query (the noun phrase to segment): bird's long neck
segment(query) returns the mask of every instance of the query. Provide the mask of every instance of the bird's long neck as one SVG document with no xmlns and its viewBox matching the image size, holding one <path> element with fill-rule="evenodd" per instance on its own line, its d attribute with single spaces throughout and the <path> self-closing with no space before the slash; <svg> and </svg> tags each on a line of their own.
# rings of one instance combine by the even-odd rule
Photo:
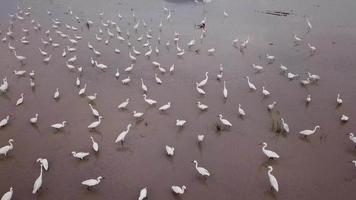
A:
<svg viewBox="0 0 356 200">
<path fill-rule="evenodd" d="M 13 147 L 12 141 L 9 141 L 10 146 Z"/>
<path fill-rule="evenodd" d="M 273 170 L 271 167 L 268 171 L 268 174 L 271 175 L 271 173 Z"/>
<path fill-rule="evenodd" d="M 264 149 L 268 146 L 267 145 L 265 143 L 262 148 L 264 152 L 266 149 Z"/>
<path fill-rule="evenodd" d="M 198 168 L 198 162 L 195 162 L 195 168 Z"/>
<path fill-rule="evenodd" d="M 315 132 L 318 127 L 317 125 L 315 128 L 314 126 L 313 132 Z"/>
</svg>

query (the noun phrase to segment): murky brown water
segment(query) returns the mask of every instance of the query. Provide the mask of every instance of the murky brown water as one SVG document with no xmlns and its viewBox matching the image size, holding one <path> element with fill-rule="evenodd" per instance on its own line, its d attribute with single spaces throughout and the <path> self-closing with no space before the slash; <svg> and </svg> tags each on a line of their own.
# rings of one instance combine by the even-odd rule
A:
<svg viewBox="0 0 356 200">
<path fill-rule="evenodd" d="M 0 130 L 0 146 L 4 146 L 9 138 L 13 138 L 15 147 L 6 158 L 0 158 L 0 195 L 14 186 L 14 199 L 137 199 L 140 189 L 148 185 L 148 199 L 176 199 L 170 190 L 171 185 L 186 185 L 188 189 L 181 199 L 354 199 L 356 195 L 356 169 L 349 161 L 356 158 L 352 143 L 345 134 L 354 131 L 355 125 L 356 108 L 353 104 L 356 98 L 355 63 L 354 51 L 356 44 L 355 2 L 351 0 L 335 1 L 233 1 L 214 1 L 209 4 L 196 4 L 189 1 L 104 1 L 44 1 L 25 0 L 16 2 L 23 8 L 32 7 L 32 14 L 23 23 L 16 19 L 14 26 L 15 40 L 10 40 L 20 54 L 29 58 L 22 67 L 7 47 L 7 42 L 0 44 L 0 77 L 8 76 L 10 87 L 8 93 L 0 97 L 0 119 L 10 114 L 10 124 Z M 145 19 L 155 38 L 160 34 L 161 42 L 159 56 L 152 54 L 151 60 L 146 60 L 143 55 L 137 57 L 137 62 L 130 76 L 133 80 L 127 87 L 115 78 L 116 66 L 120 68 L 120 80 L 128 76 L 123 70 L 129 63 L 127 43 L 112 39 L 107 47 L 104 42 L 108 35 L 104 34 L 103 41 L 97 42 L 94 37 L 100 25 L 99 12 L 105 12 L 104 19 L 111 19 L 119 24 L 124 34 L 131 21 L 130 42 L 141 52 L 147 51 L 142 45 L 146 40 L 137 43 L 136 38 L 146 31 L 141 24 L 138 35 L 132 29 L 131 7 L 138 18 Z M 81 28 L 77 32 L 69 31 L 62 25 L 60 29 L 66 33 L 76 33 L 85 37 L 77 45 L 78 50 L 65 58 L 61 56 L 64 45 L 69 45 L 69 41 L 61 38 L 51 30 L 51 38 L 61 44 L 60 48 L 46 47 L 46 51 L 53 55 L 49 65 L 44 64 L 37 47 L 42 46 L 40 38 L 47 38 L 44 32 L 52 23 L 46 12 L 48 8 L 59 21 Z M 74 54 L 79 55 L 75 65 L 85 67 L 80 81 L 89 85 L 86 94 L 98 93 L 96 107 L 104 117 L 101 126 L 95 131 L 88 131 L 87 126 L 96 119 L 92 116 L 86 98 L 79 97 L 75 82 L 76 74 L 68 71 L 63 62 Z M 193 38 L 199 41 L 200 31 L 194 29 L 194 25 L 202 20 L 205 12 L 207 16 L 207 37 L 196 45 L 202 50 L 199 55 L 188 50 L 182 59 L 176 58 L 176 51 L 172 44 L 169 51 L 164 47 L 168 38 L 172 42 L 174 30 L 182 33 L 180 44 L 183 48 Z M 273 132 L 271 118 L 265 107 L 274 100 L 278 101 L 276 109 L 289 125 L 291 132 L 287 137 Z M 302 88 L 297 80 L 290 81 L 279 72 L 279 63 L 286 65 L 291 72 L 299 74 L 305 79 L 307 70 L 322 77 L 317 85 Z M 156 108 L 148 107 L 142 98 L 140 83 L 141 76 L 149 89 L 148 97 L 158 100 L 158 106 L 172 101 L 172 108 L 165 114 L 160 114 Z M 48 158 L 51 169 L 44 174 L 43 186 L 38 195 L 31 195 L 33 183 L 39 174 L 39 168 L 35 161 L 39 157 Z M 1 39 L 7 31 L 9 18 L 7 14 L 16 12 L 16 4 L 10 0 L 2 0 L 0 11 Z M 87 47 L 88 40 L 103 54 L 97 60 L 112 67 L 103 72 L 91 67 L 89 58 L 93 56 Z M 155 70 L 151 61 L 158 61 L 165 67 L 175 64 L 177 70 L 172 74 L 159 74 L 164 84 L 156 85 L 154 78 Z M 266 164 L 274 165 L 273 173 L 280 183 L 280 193 L 270 193 Z M 270 149 L 278 152 L 281 157 L 278 161 L 267 162 L 258 143 L 263 141 L 267 142 Z M 234 124 L 230 131 L 216 132 L 217 113 L 221 113 Z M 18 78 L 13 73 L 14 69 L 35 70 L 36 89 L 32 90 L 29 85 L 29 76 Z M 215 79 L 220 62 L 224 67 L 224 77 L 230 95 L 225 103 L 222 96 L 223 84 Z M 64 14 L 69 5 L 80 18 L 89 18 L 97 23 L 88 31 L 83 22 L 77 23 L 73 16 Z M 94 191 L 88 191 L 80 183 L 85 179 L 94 178 L 100 175 L 106 177 Z M 194 82 L 203 80 L 205 71 L 209 71 L 209 81 L 205 88 L 207 95 L 202 97 L 195 91 Z M 195 159 L 213 174 L 205 181 L 198 176 L 191 161 Z M 134 124 L 123 147 L 114 143 L 117 134 L 124 130 L 129 122 Z M 232 40 L 237 37 L 243 40 L 250 36 L 250 44 L 243 54 L 231 46 Z M 302 130 L 311 128 L 318 124 L 322 129 L 305 141 L 297 133 Z M 173 10 L 170 22 L 164 21 L 163 31 L 159 33 L 158 26 L 164 16 L 162 4 Z M 70 155 L 73 150 L 92 152 L 88 159 L 81 162 Z M 56 133 L 49 125 L 64 120 L 68 122 L 63 132 Z M 23 36 L 22 27 L 30 28 L 29 45 L 22 45 L 18 40 Z M 294 14 L 284 17 L 262 14 L 266 10 L 286 11 Z M 136 124 L 131 114 L 133 110 L 145 112 L 144 121 Z M 127 98 L 131 99 L 128 111 L 119 111 L 115 107 Z M 91 148 L 90 136 L 94 137 L 100 147 L 100 153 L 95 156 Z M 166 157 L 164 148 L 166 144 L 174 146 L 176 150 L 173 158 Z M 42 24 L 42 31 L 36 33 L 30 26 L 32 17 Z M 245 75 L 249 75 L 259 91 L 249 92 Z M 310 56 L 305 41 L 310 42 L 318 48 L 316 56 Z M 208 112 L 200 112 L 195 105 L 198 100 L 210 106 Z M 183 118 L 189 122 L 181 131 L 175 125 L 176 118 Z M 252 62 L 265 66 L 264 72 L 255 74 L 251 66 Z M 264 56 L 265 52 L 276 56 L 276 63 L 267 65 Z M 37 111 L 40 115 L 37 128 L 30 125 L 29 120 Z M 237 108 L 240 102 L 248 115 L 243 119 L 239 118 Z M 293 34 L 303 37 L 304 43 L 294 47 Z M 263 85 L 271 92 L 271 97 L 264 99 L 260 92 Z M 24 104 L 16 108 L 15 104 L 22 91 L 25 95 Z M 307 34 L 305 16 L 309 17 L 313 25 L 312 31 Z M 339 91 L 345 103 L 337 108 L 335 99 Z M 345 124 L 340 124 L 339 116 L 346 113 L 351 119 Z M 198 147 L 196 137 L 203 132 L 206 136 L 202 145 Z M 57 103 L 52 97 L 57 87 L 62 95 Z M 305 106 L 305 97 L 309 92 L 313 97 L 309 106 Z M 216 51 L 214 56 L 207 56 L 207 50 L 214 47 Z M 114 54 L 114 47 L 121 49 L 121 54 Z M 120 12 L 125 17 L 120 21 L 116 15 Z M 228 18 L 222 17 L 225 9 L 229 14 Z M 155 47 L 156 39 L 151 39 L 151 44 Z"/>
</svg>

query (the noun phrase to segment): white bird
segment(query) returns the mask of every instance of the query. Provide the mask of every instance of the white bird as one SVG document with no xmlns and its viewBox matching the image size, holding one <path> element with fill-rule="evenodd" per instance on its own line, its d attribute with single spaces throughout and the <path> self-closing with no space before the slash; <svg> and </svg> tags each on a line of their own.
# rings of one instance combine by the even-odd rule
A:
<svg viewBox="0 0 356 200">
<path fill-rule="evenodd" d="M 208 109 L 208 106 L 204 104 L 202 104 L 199 100 L 197 103 L 198 108 L 203 111 Z"/>
<path fill-rule="evenodd" d="M 24 56 L 17 55 L 16 51 L 14 49 L 13 51 L 15 56 L 22 64 L 24 60 L 25 61 L 27 58 Z"/>
<path fill-rule="evenodd" d="M 232 125 L 228 120 L 223 118 L 222 114 L 217 115 L 219 116 L 220 122 L 224 125 L 228 127 L 231 127 Z"/>
<path fill-rule="evenodd" d="M 142 77 L 141 80 L 141 87 L 145 94 L 146 93 L 147 93 L 148 90 L 146 85 L 144 83 Z"/>
<path fill-rule="evenodd" d="M 129 57 L 133 63 L 134 62 L 136 61 L 136 57 L 134 57 L 131 53 L 130 51 L 129 53 Z"/>
<path fill-rule="evenodd" d="M 273 109 L 275 106 L 277 102 L 275 101 L 272 102 L 272 103 L 267 106 L 267 107 L 269 111 L 273 110 Z"/>
<path fill-rule="evenodd" d="M 13 139 L 9 139 L 8 141 L 9 145 L 4 146 L 0 148 L 0 155 L 2 155 L 6 156 L 8 152 L 14 148 L 13 144 L 11 144 L 15 141 Z"/>
<path fill-rule="evenodd" d="M 88 127 L 88 129 L 93 129 L 97 128 L 100 124 L 101 122 L 102 116 L 99 116 L 97 121 L 91 123 Z"/>
<path fill-rule="evenodd" d="M 100 115 L 98 111 L 90 104 L 89 105 L 90 107 L 93 115 L 96 117 L 99 117 Z"/>
<path fill-rule="evenodd" d="M 1 200 L 11 200 L 12 199 L 13 191 L 13 187 L 10 187 L 9 191 L 6 192 L 1 198 Z"/>
<path fill-rule="evenodd" d="M 21 105 L 23 103 L 24 99 L 24 95 L 25 94 L 21 93 L 21 97 L 17 100 L 16 105 L 17 106 Z"/>
<path fill-rule="evenodd" d="M 127 105 L 129 104 L 129 100 L 130 100 L 128 97 L 125 101 L 118 105 L 118 109 L 126 109 Z"/>
<path fill-rule="evenodd" d="M 205 79 L 204 79 L 198 83 L 198 87 L 201 87 L 206 85 L 208 80 L 208 72 L 205 72 Z"/>
<path fill-rule="evenodd" d="M 313 130 L 305 130 L 298 132 L 301 134 L 305 136 L 306 137 L 315 133 L 318 128 L 320 128 L 320 126 L 318 125 L 316 126 L 315 126 Z"/>
<path fill-rule="evenodd" d="M 77 56 L 75 54 L 74 56 L 68 59 L 67 61 L 68 63 L 72 63 L 76 61 L 77 60 Z"/>
<path fill-rule="evenodd" d="M 201 174 L 203 177 L 210 176 L 210 174 L 208 170 L 202 167 L 200 167 L 198 166 L 198 162 L 195 160 L 192 161 L 195 163 L 195 167 L 199 174 Z"/>
<path fill-rule="evenodd" d="M 143 94 L 144 100 L 144 101 L 150 105 L 154 105 L 157 104 L 157 101 L 152 99 L 147 99 L 147 95 L 145 94 Z"/>
<path fill-rule="evenodd" d="M 356 168 L 356 160 L 352 160 L 351 162 L 353 163 Z"/>
<path fill-rule="evenodd" d="M 307 43 L 308 46 L 310 50 L 310 54 L 313 55 L 314 55 L 317 49 L 317 48 L 309 43 Z"/>
<path fill-rule="evenodd" d="M 256 88 L 254 84 L 250 82 L 250 80 L 248 76 L 246 76 L 247 82 L 248 80 L 248 85 L 251 90 L 256 90 Z"/>
<path fill-rule="evenodd" d="M 241 104 L 239 104 L 238 107 L 238 111 L 240 116 L 242 117 L 246 115 L 245 111 L 241 108 Z"/>
<path fill-rule="evenodd" d="M 303 40 L 295 34 L 294 35 L 294 41 L 295 45 L 297 45 Z"/>
<path fill-rule="evenodd" d="M 147 187 L 146 187 L 142 189 L 141 188 L 138 200 L 142 200 L 147 198 Z"/>
<path fill-rule="evenodd" d="M 275 56 L 271 55 L 270 56 L 267 52 L 266 57 L 267 59 L 269 64 L 272 64 L 275 60 Z"/>
<path fill-rule="evenodd" d="M 196 42 L 194 41 L 196 40 L 192 40 L 188 43 L 187 44 L 188 48 L 190 48 L 194 46 Z"/>
<path fill-rule="evenodd" d="M 336 101 L 338 105 L 340 105 L 344 102 L 343 101 L 340 97 L 340 94 L 338 92 L 337 96 Z"/>
<path fill-rule="evenodd" d="M 311 95 L 309 93 L 306 98 L 306 102 L 307 104 L 311 102 Z"/>
<path fill-rule="evenodd" d="M 53 97 L 54 99 L 58 99 L 60 95 L 59 90 L 57 87 Z"/>
<path fill-rule="evenodd" d="M 92 147 L 95 152 L 98 152 L 99 150 L 99 146 L 97 142 L 96 142 L 92 136 L 90 136 L 92 143 Z"/>
<path fill-rule="evenodd" d="M 355 145 L 355 150 L 356 148 L 356 138 L 353 133 L 349 133 L 348 136 L 349 134 L 349 138 Z"/>
<path fill-rule="evenodd" d="M 254 64 L 252 64 L 252 67 L 258 72 L 260 72 L 264 69 L 263 66 L 258 65 Z"/>
<path fill-rule="evenodd" d="M 108 68 L 108 66 L 102 63 L 98 64 L 96 60 L 95 63 L 96 67 L 102 70 L 104 70 Z"/>
<path fill-rule="evenodd" d="M 223 77 L 223 72 L 221 72 L 217 74 L 217 80 L 220 81 Z"/>
<path fill-rule="evenodd" d="M 224 16 L 224 17 L 228 17 L 229 16 L 227 12 L 225 11 L 223 12 Z"/>
<path fill-rule="evenodd" d="M 226 86 L 226 81 L 224 81 L 223 84 L 223 95 L 226 100 L 228 96 L 228 92 Z"/>
<path fill-rule="evenodd" d="M 315 81 L 316 82 L 320 80 L 320 76 L 318 75 L 312 74 L 309 72 L 307 72 L 308 76 L 309 77 L 311 81 Z"/>
<path fill-rule="evenodd" d="M 340 119 L 342 122 L 347 122 L 349 119 L 349 117 L 343 114 Z"/>
<path fill-rule="evenodd" d="M 277 180 L 274 175 L 271 174 L 272 170 L 273 172 L 273 168 L 272 166 L 268 166 L 268 175 L 270 183 L 272 188 L 277 192 L 279 191 L 279 188 Z"/>
<path fill-rule="evenodd" d="M 49 56 L 43 59 L 43 62 L 47 64 L 48 64 L 52 56 L 53 55 L 49 55 Z"/>
<path fill-rule="evenodd" d="M 286 123 L 285 122 L 283 118 L 281 118 L 282 126 L 282 130 L 287 133 L 289 133 L 289 125 Z"/>
<path fill-rule="evenodd" d="M 287 67 L 281 64 L 280 63 L 280 68 L 283 73 L 287 71 L 289 69 Z"/>
<path fill-rule="evenodd" d="M 262 146 L 263 144 L 262 151 L 269 159 L 279 158 L 279 155 L 273 151 L 266 149 L 267 145 L 267 144 L 268 143 L 264 142 L 263 141 Z"/>
<path fill-rule="evenodd" d="M 38 161 L 47 172 L 49 168 L 48 160 L 47 159 L 39 158 L 36 160 L 37 163 Z"/>
<path fill-rule="evenodd" d="M 99 184 L 103 178 L 104 177 L 100 176 L 98 177 L 96 178 L 98 179 L 89 179 L 82 182 L 81 184 L 87 186 L 87 188 L 89 188 L 95 186 Z"/>
<path fill-rule="evenodd" d="M 152 48 L 153 47 L 149 46 L 149 50 L 145 53 L 145 57 L 149 58 L 151 56 L 152 52 Z"/>
<path fill-rule="evenodd" d="M 202 89 L 199 87 L 199 83 L 196 83 L 196 90 L 197 90 L 199 94 L 204 95 L 207 93 Z"/>
<path fill-rule="evenodd" d="M 162 80 L 160 79 L 156 73 L 155 74 L 155 79 L 157 84 L 162 84 Z"/>
<path fill-rule="evenodd" d="M 201 135 L 198 135 L 197 138 L 199 143 L 203 142 L 203 141 L 205 137 L 202 133 Z"/>
<path fill-rule="evenodd" d="M 181 127 L 183 127 L 186 122 L 186 120 L 182 120 L 178 119 L 176 121 L 176 126 Z"/>
<path fill-rule="evenodd" d="M 35 180 L 33 187 L 33 191 L 32 192 L 33 194 L 37 193 L 38 189 L 39 190 L 42 185 L 42 180 L 43 168 L 42 170 L 43 166 L 41 163 L 40 168 L 40 173 L 39 177 Z"/>
<path fill-rule="evenodd" d="M 141 119 L 143 117 L 144 113 L 142 112 L 133 111 L 133 114 L 134 118 L 139 119 Z"/>
<path fill-rule="evenodd" d="M 126 130 L 121 132 L 117 137 L 115 141 L 115 143 L 121 142 L 122 146 L 123 144 L 123 143 L 125 139 L 125 138 L 129 132 L 132 125 L 130 124 L 128 124 Z"/>
<path fill-rule="evenodd" d="M 0 86 L 0 91 L 4 93 L 6 92 L 9 86 L 8 82 L 7 81 L 7 77 L 5 77 L 4 79 L 3 77 L 3 82 Z"/>
<path fill-rule="evenodd" d="M 185 190 L 186 190 L 186 186 L 184 185 L 181 187 L 175 185 L 171 186 L 171 187 L 174 193 L 180 195 L 184 194 Z"/>
<path fill-rule="evenodd" d="M 87 152 L 78 152 L 72 151 L 73 158 L 74 157 L 82 160 L 87 156 L 91 154 Z"/>
<path fill-rule="evenodd" d="M 84 94 L 86 90 L 87 84 L 85 84 L 83 88 L 80 89 L 78 93 L 79 95 L 80 96 Z"/>
<path fill-rule="evenodd" d="M 35 117 L 31 118 L 30 117 L 30 121 L 32 124 L 36 124 L 37 123 L 39 114 L 37 113 L 36 112 Z"/>
<path fill-rule="evenodd" d="M 26 73 L 26 71 L 25 70 L 21 70 L 17 71 L 18 70 L 14 70 L 14 74 L 20 77 L 20 76 L 24 76 Z"/>
<path fill-rule="evenodd" d="M 56 129 L 59 130 L 65 127 L 66 123 L 66 121 L 62 121 L 62 123 L 60 123 L 52 124 L 51 127 Z"/>
<path fill-rule="evenodd" d="M 262 88 L 262 92 L 265 97 L 269 96 L 270 94 L 271 93 L 267 90 L 266 90 L 264 86 Z"/>
<path fill-rule="evenodd" d="M 169 156 L 173 156 L 174 154 L 174 152 L 175 148 L 171 146 L 166 145 L 165 147 L 167 155 Z"/>
<path fill-rule="evenodd" d="M 119 70 L 119 69 L 118 67 L 115 74 L 115 78 L 118 79 L 120 75 Z"/>
<path fill-rule="evenodd" d="M 309 19 L 310 18 L 306 18 L 307 26 L 308 26 L 308 30 L 309 32 L 312 28 L 312 25 Z"/>
<path fill-rule="evenodd" d="M 171 102 L 168 102 L 168 103 L 160 107 L 159 106 L 159 111 L 165 111 L 169 109 L 171 105 Z"/>
<path fill-rule="evenodd" d="M 44 51 L 40 48 L 38 48 L 42 56 L 47 56 L 48 54 L 48 53 Z M 10 46 L 10 42 L 9 45 L 9 47 L 11 50 Z M 14 50 L 14 49 L 13 48 L 13 50 Z"/>
<path fill-rule="evenodd" d="M 128 76 L 128 77 L 122 80 L 121 79 L 122 84 L 127 85 L 131 80 L 130 76 Z"/>
<path fill-rule="evenodd" d="M 288 72 L 287 77 L 288 79 L 293 80 L 293 79 L 298 77 L 299 75 L 298 74 L 294 74 L 290 72 Z"/>
<path fill-rule="evenodd" d="M 8 123 L 9 119 L 9 115 L 8 114 L 5 118 L 0 121 L 0 128 L 6 126 Z"/>
<path fill-rule="evenodd" d="M 133 46 L 132 50 L 136 56 L 142 55 L 141 54 L 141 52 L 137 51 L 134 46 Z"/>
<path fill-rule="evenodd" d="M 212 48 L 208 50 L 208 54 L 211 55 L 213 55 L 215 53 L 216 49 L 214 48 Z"/>
<path fill-rule="evenodd" d="M 97 93 L 92 94 L 94 95 L 88 95 L 87 98 L 89 101 L 95 101 L 97 97 Z"/>
</svg>

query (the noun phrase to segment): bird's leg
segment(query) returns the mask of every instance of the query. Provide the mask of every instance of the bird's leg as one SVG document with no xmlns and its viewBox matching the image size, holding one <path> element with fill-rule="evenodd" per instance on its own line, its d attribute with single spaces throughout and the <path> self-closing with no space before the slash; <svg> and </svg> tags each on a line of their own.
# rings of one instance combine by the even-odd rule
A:
<svg viewBox="0 0 356 200">
<path fill-rule="evenodd" d="M 124 143 L 123 140 L 121 140 L 121 144 L 123 147 Z"/>
</svg>

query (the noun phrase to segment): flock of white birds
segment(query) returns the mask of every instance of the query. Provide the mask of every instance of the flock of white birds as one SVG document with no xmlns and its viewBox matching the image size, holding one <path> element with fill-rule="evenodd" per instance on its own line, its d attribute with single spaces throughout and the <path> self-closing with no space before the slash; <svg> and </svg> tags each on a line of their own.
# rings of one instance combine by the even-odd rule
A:
<svg viewBox="0 0 356 200">
<path fill-rule="evenodd" d="M 47 10 L 47 14 L 53 22 L 51 27 L 42 27 L 39 21 L 31 15 L 31 8 L 17 8 L 17 13 L 11 14 L 7 31 L 2 34 L 1 42 L 7 44 L 9 49 L 23 68 L 19 70 L 14 70 L 14 76 L 23 77 L 29 74 L 30 87 L 36 88 L 36 75 L 34 70 L 29 72 L 25 70 L 27 59 L 21 51 L 21 45 L 31 45 L 27 35 L 44 32 L 46 37 L 41 39 L 42 47 L 34 47 L 45 64 L 51 64 L 52 55 L 45 51 L 49 48 L 63 48 L 61 56 L 67 59 L 63 64 L 69 72 L 77 74 L 75 85 L 78 89 L 78 95 L 83 98 L 87 98 L 91 112 L 97 120 L 88 125 L 88 129 L 95 129 L 99 127 L 103 119 L 99 111 L 94 105 L 98 94 L 86 94 L 87 84 L 81 82 L 81 77 L 85 72 L 85 68 L 76 63 L 78 58 L 75 54 L 78 44 L 84 36 L 80 35 L 78 27 L 64 23 Z M 186 51 L 191 51 L 197 41 L 193 39 L 184 45 L 180 38 L 182 33 L 175 32 L 173 38 L 173 45 L 168 40 L 163 48 L 159 35 L 154 36 L 152 29 L 158 27 L 158 32 L 162 32 L 164 20 L 169 21 L 172 16 L 172 11 L 164 6 L 162 11 L 166 16 L 157 27 L 149 27 L 144 20 L 136 16 L 132 10 L 132 16 L 124 16 L 132 22 L 132 29 L 121 30 L 120 25 L 112 19 L 104 20 L 104 13 L 99 13 L 97 23 L 89 19 L 81 19 L 68 7 L 68 11 L 74 22 L 84 20 L 87 28 L 93 29 L 94 25 L 97 27 L 95 36 L 96 41 L 88 42 L 87 46 L 93 52 L 90 61 L 91 65 L 101 71 L 114 67 L 100 62 L 101 51 L 93 45 L 98 41 L 108 44 L 113 40 L 118 40 L 122 43 L 127 43 L 129 50 L 128 58 L 133 63 L 120 73 L 121 69 L 117 68 L 112 76 L 121 81 L 124 86 L 132 81 L 130 74 L 135 66 L 136 57 L 143 56 L 157 69 L 154 78 L 157 84 L 164 84 L 158 75 L 167 73 L 174 77 L 175 63 L 166 69 L 157 61 L 150 61 L 152 53 L 158 55 L 165 48 L 176 48 L 178 57 L 183 57 Z M 172 106 L 172 102 L 164 102 L 160 103 L 156 100 L 149 98 L 149 89 L 145 84 L 145 80 L 140 79 L 144 102 L 153 107 L 158 105 L 159 112 L 167 112 Z M 34 182 L 32 194 L 38 193 L 43 183 L 43 170 L 49 170 L 49 161 L 45 158 L 38 158 L 40 169 L 40 174 Z M 223 85 L 221 93 L 225 100 L 228 98 L 228 91 L 223 75 L 224 68 L 220 64 L 219 72 L 216 76 L 217 81 L 221 81 Z M 200 95 L 206 95 L 204 87 L 208 82 L 210 72 L 206 72 L 204 80 L 198 81 L 193 86 Z M 222 130 L 228 129 L 233 126 L 231 121 L 227 119 L 220 113 L 217 118 L 217 127 Z M 294 34 L 294 45 L 304 45 L 310 49 L 310 56 L 316 54 L 317 48 Z M 84 180 L 80 183 L 89 189 L 100 184 L 104 177 L 99 176 Z M 274 167 L 268 166 L 267 176 L 272 189 L 278 192 L 279 188 L 277 179 L 272 173 Z M 306 72 L 307 77 L 299 82 L 304 86 L 316 83 L 320 80 L 320 76 Z M 114 142 L 123 145 L 133 124 L 129 123 L 125 130 L 118 134 Z M 232 46 L 242 51 L 247 48 L 250 41 L 249 36 L 246 40 L 233 39 Z M 8 144 L 0 148 L 0 155 L 6 156 L 13 150 L 15 141 L 9 137 Z M 276 159 L 280 157 L 276 152 L 267 149 L 267 142 L 262 142 L 262 151 L 268 159 Z M 208 178 L 211 174 L 206 168 L 202 167 L 194 159 L 194 167 L 201 176 Z M 196 28 L 201 30 L 200 43 L 206 36 L 207 18 L 205 17 Z M 287 67 L 281 64 L 280 68 L 282 73 L 289 79 L 295 79 L 300 76 L 289 71 Z M 180 186 L 172 185 L 171 189 L 177 195 L 183 195 L 188 187 L 184 185 Z M 0 87 L 0 92 L 5 95 L 10 87 L 6 75 Z M 84 152 L 71 151 L 73 157 L 83 160 L 92 153 Z M 316 126 L 310 130 L 298 131 L 305 137 L 313 136 L 320 126 Z M 67 121 L 64 120 L 49 126 L 59 131 L 65 128 Z M 15 189 L 10 186 L 9 190 L 2 196 L 1 200 L 11 200 Z M 283 117 L 280 122 L 281 130 L 286 133 L 290 133 L 290 128 Z M 133 109 L 132 113 L 135 120 L 142 120 L 146 114 Z M 148 193 L 148 187 L 143 187 L 139 194 L 138 200 L 146 199 Z M 130 102 L 130 98 L 128 98 L 116 107 L 120 110 L 126 110 Z M 146 52 L 141 52 L 130 42 L 134 40 L 141 42 Z M 254 91 L 258 88 L 247 75 L 246 77 L 247 85 L 250 90 Z M 41 119 L 39 113 L 34 113 L 32 117 L 28 122 L 34 125 Z M 51 37 L 55 34 L 72 44 L 64 46 L 60 41 L 56 41 Z M 9 114 L 0 121 L 0 128 L 7 126 L 11 118 Z M 167 156 L 174 156 L 175 150 L 173 146 L 165 145 Z M 26 96 L 23 92 L 20 96 L 15 105 L 20 106 L 26 102 Z M 99 145 L 91 135 L 93 153 L 100 151 Z M 51 95 L 58 101 L 62 93 L 57 87 Z M 183 119 L 176 119 L 176 127 L 183 128 L 187 121 Z M 275 63 L 275 56 L 266 53 L 267 64 Z M 208 106 L 197 100 L 197 108 L 203 111 L 207 110 Z M 247 114 L 240 103 L 238 106 L 238 113 L 242 118 Z M 252 64 L 253 69 L 257 72 L 263 72 L 264 66 Z M 272 94 L 262 85 L 262 95 L 267 98 Z M 312 23 L 306 18 L 306 32 L 312 31 Z M 12 30 L 21 26 L 23 36 L 19 38 L 20 33 L 15 34 Z M 336 104 L 340 106 L 343 102 L 340 94 L 336 94 Z M 267 110 L 272 111 L 278 102 L 274 101 L 267 106 Z M 356 136 L 351 132 L 348 137 L 356 146 Z M 197 135 L 197 143 L 203 143 L 205 135 Z M 23 21 L 31 21 L 32 27 L 22 27 Z M 212 57 L 217 49 L 211 48 L 206 53 Z M 340 120 L 344 122 L 350 120 L 348 116 L 342 115 Z M 305 99 L 307 105 L 312 101 L 310 93 Z M 121 54 L 120 48 L 115 48 L 114 53 Z M 228 13 L 224 11 L 222 17 L 229 17 Z M 118 21 L 125 17 L 118 13 Z M 153 46 L 155 41 L 157 45 Z M 356 165 L 356 161 L 352 162 Z"/>
</svg>

